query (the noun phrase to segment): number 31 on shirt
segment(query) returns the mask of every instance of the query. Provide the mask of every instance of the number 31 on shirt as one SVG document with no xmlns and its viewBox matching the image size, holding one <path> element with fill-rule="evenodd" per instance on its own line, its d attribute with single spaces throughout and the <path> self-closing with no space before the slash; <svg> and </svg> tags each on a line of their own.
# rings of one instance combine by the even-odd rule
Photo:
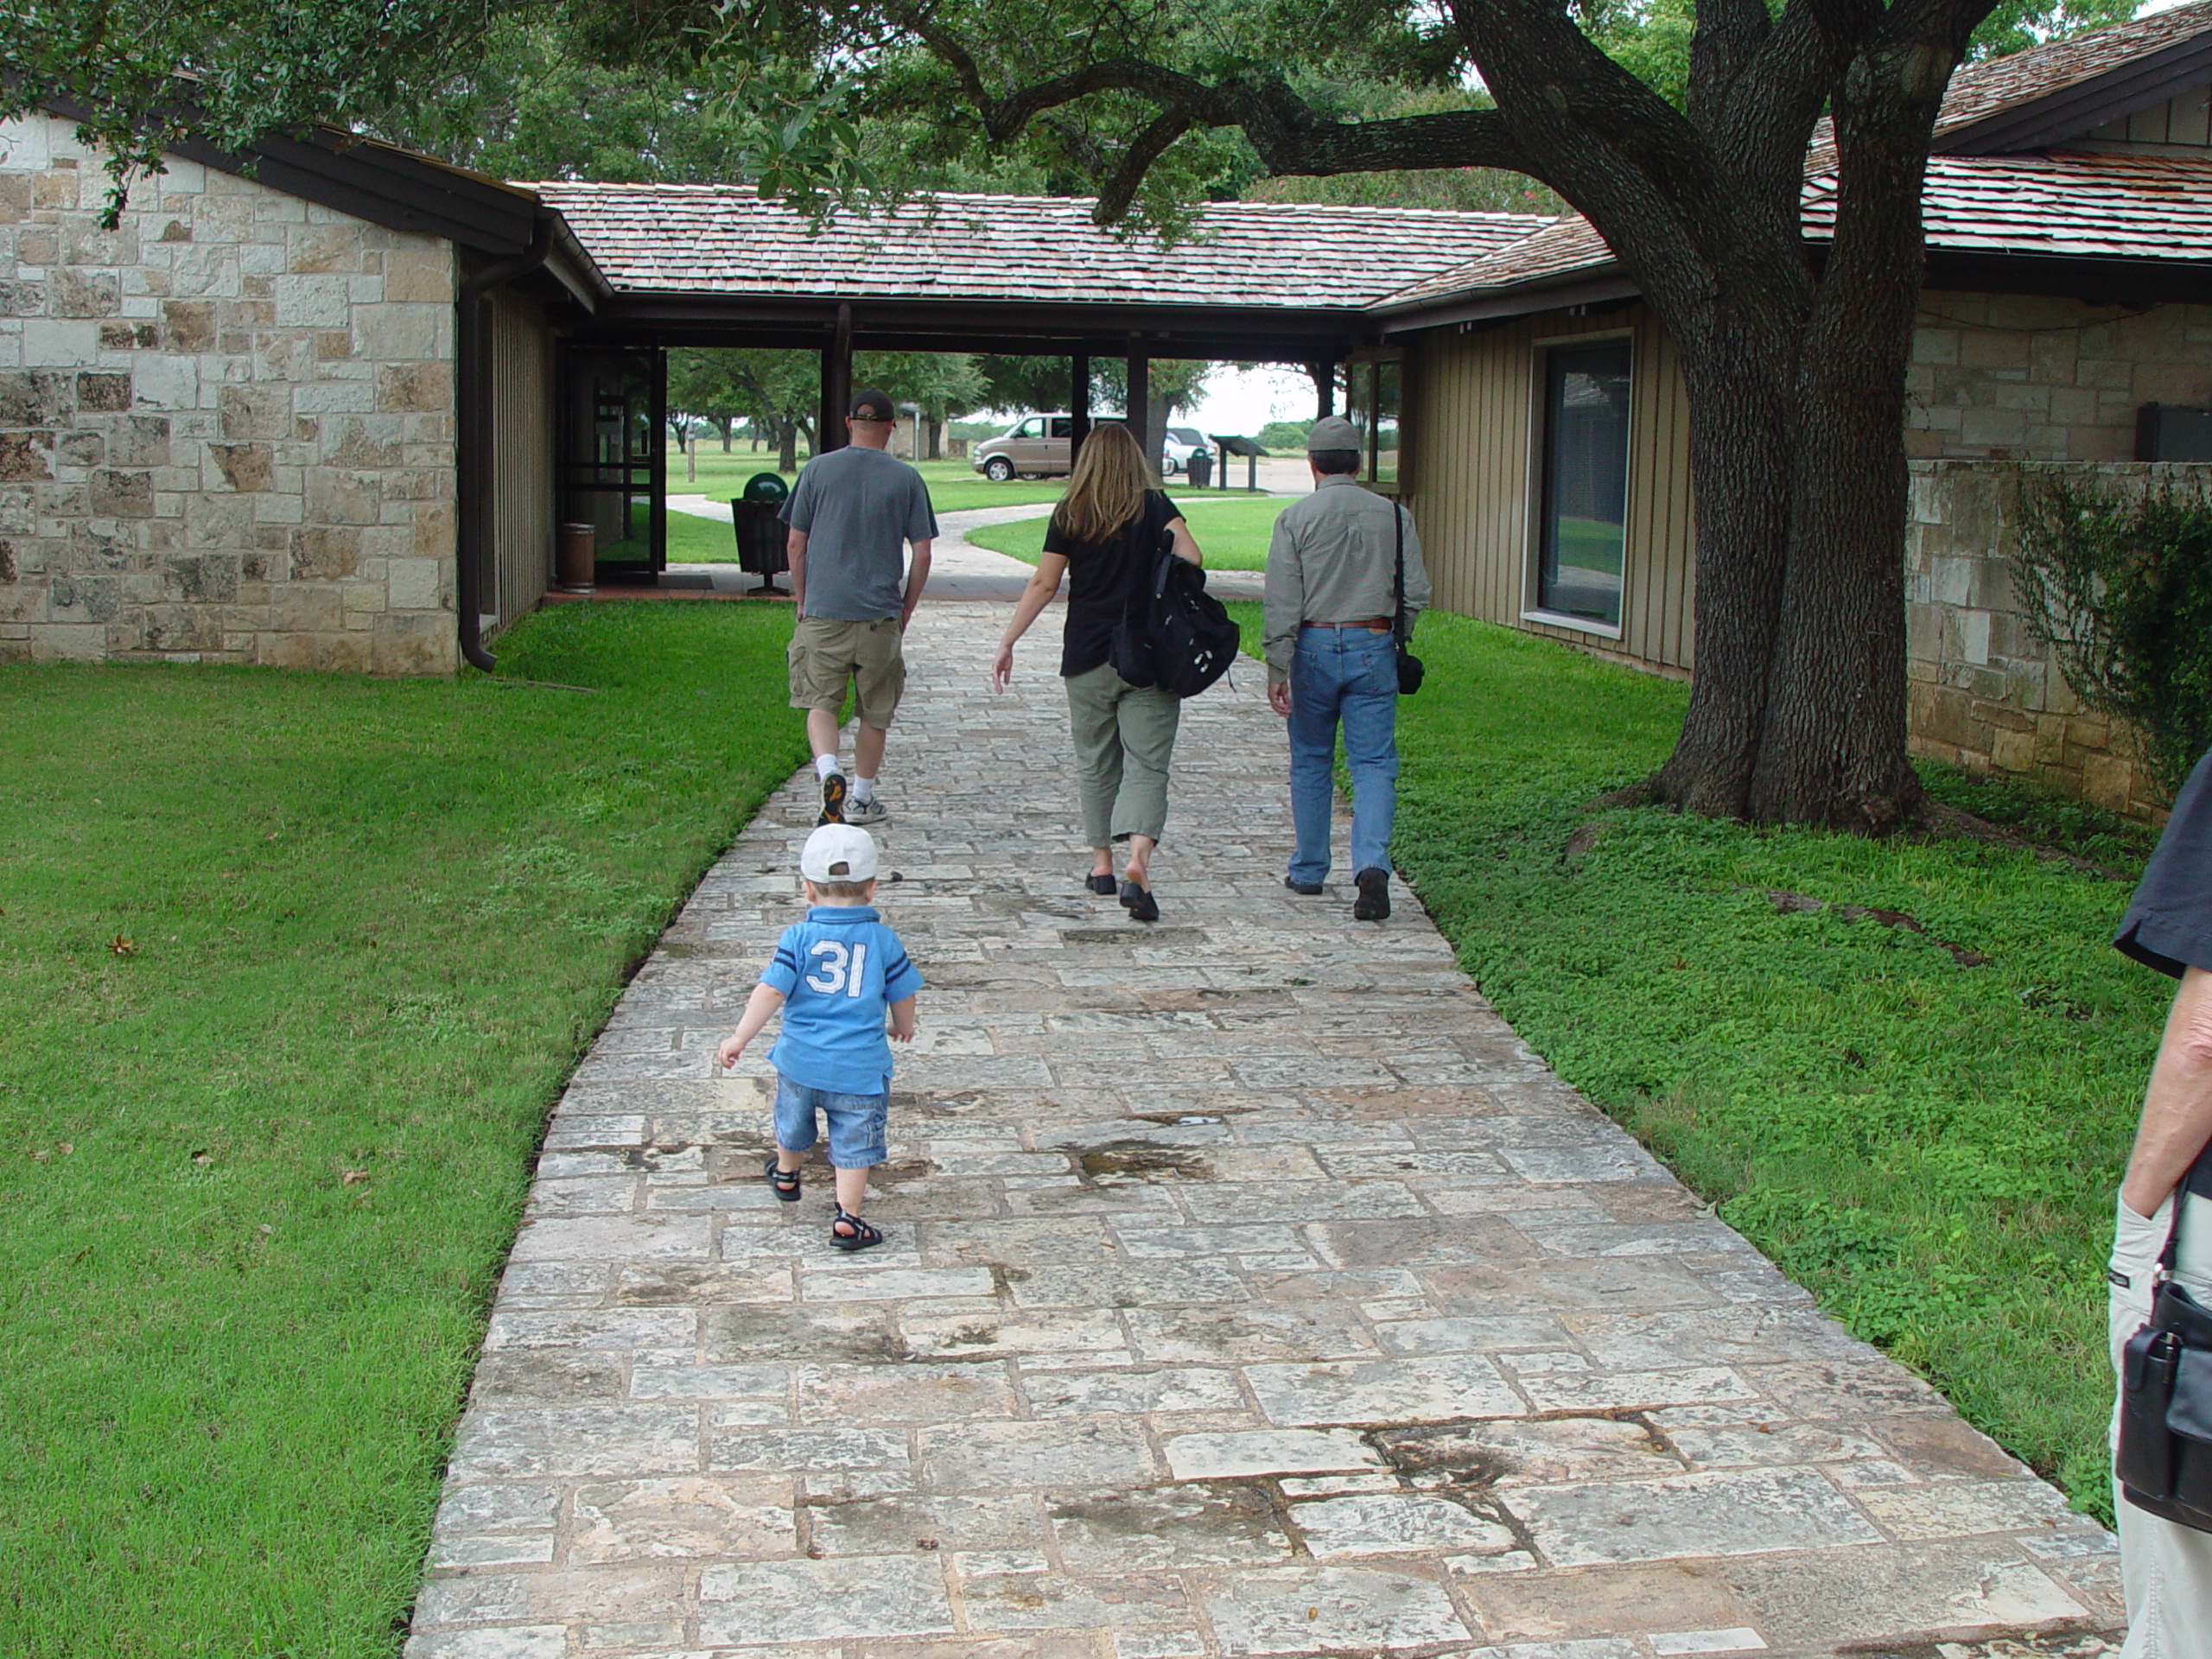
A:
<svg viewBox="0 0 2212 1659">
<path fill-rule="evenodd" d="M 834 940 L 818 940 L 811 945 L 809 954 L 817 963 L 804 982 L 808 987 L 827 996 L 842 993 L 851 999 L 861 996 L 868 945 L 864 941 L 849 946 Z"/>
</svg>

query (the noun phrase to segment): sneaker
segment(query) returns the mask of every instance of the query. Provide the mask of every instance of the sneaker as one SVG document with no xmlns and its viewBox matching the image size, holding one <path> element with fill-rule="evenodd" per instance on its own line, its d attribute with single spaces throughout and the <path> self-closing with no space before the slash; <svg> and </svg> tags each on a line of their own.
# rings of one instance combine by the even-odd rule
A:
<svg viewBox="0 0 2212 1659">
<path fill-rule="evenodd" d="M 1302 896 L 1317 896 L 1324 892 L 1324 884 L 1302 882 L 1287 874 L 1282 884 L 1289 890 Z"/>
<path fill-rule="evenodd" d="M 844 804 L 842 820 L 845 823 L 856 826 L 878 825 L 887 822 L 889 815 L 880 798 L 873 796 L 867 801 L 848 798 Z"/>
<path fill-rule="evenodd" d="M 1353 918 L 1364 921 L 1379 921 L 1389 918 L 1391 909 L 1388 889 L 1389 872 L 1378 868 L 1371 868 L 1357 873 L 1355 880 L 1358 895 L 1353 908 Z"/>
<path fill-rule="evenodd" d="M 817 826 L 845 822 L 844 809 L 848 793 L 847 780 L 842 772 L 834 771 L 821 779 L 821 810 Z"/>
</svg>

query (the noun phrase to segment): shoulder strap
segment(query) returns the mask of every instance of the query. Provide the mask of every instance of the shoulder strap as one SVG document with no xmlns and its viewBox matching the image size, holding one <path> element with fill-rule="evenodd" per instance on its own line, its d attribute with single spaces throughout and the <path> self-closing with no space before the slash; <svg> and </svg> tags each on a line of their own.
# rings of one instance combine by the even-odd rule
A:
<svg viewBox="0 0 2212 1659">
<path fill-rule="evenodd" d="M 1393 513 L 1395 549 L 1395 555 L 1393 635 L 1398 643 L 1402 645 L 1408 639 L 1404 589 L 1403 557 L 1404 522 L 1402 507 L 1394 500 L 1391 505 Z"/>
</svg>

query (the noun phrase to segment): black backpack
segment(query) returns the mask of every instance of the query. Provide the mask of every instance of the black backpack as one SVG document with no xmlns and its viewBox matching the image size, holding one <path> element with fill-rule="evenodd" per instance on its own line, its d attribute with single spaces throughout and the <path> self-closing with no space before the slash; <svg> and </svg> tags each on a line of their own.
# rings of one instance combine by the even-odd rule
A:
<svg viewBox="0 0 2212 1659">
<path fill-rule="evenodd" d="M 1149 589 L 1134 592 L 1126 618 L 1115 627 L 1109 657 L 1117 675 L 1133 686 L 1158 688 L 1181 700 L 1205 691 L 1229 671 L 1240 648 L 1242 633 L 1220 601 L 1206 591 L 1203 569 L 1173 554 L 1171 543 L 1158 552 Z"/>
</svg>

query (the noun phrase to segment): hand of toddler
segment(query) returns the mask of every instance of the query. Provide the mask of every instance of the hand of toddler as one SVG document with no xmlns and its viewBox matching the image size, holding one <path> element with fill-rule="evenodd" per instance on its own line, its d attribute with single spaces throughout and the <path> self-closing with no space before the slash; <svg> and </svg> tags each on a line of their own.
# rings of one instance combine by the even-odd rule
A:
<svg viewBox="0 0 2212 1659">
<path fill-rule="evenodd" d="M 742 1055 L 746 1044 L 733 1034 L 720 1044 L 715 1053 L 718 1069 L 728 1069 Z"/>
</svg>

